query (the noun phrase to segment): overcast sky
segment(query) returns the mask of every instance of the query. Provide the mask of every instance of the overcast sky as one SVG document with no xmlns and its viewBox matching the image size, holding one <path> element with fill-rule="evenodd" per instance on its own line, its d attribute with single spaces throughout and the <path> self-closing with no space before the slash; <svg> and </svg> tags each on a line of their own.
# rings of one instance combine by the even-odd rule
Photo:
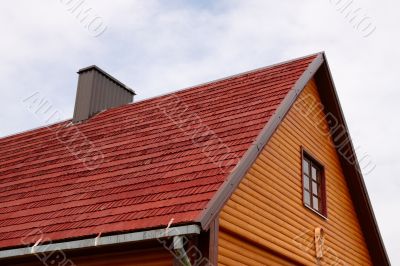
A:
<svg viewBox="0 0 400 266">
<path fill-rule="evenodd" d="M 67 118 L 72 117 L 77 81 L 77 70 L 83 67 L 96 64 L 134 89 L 137 93 L 136 100 L 147 98 L 196 84 L 324 50 L 327 56 L 353 140 L 360 156 L 367 154 L 377 168 L 364 176 L 381 232 L 393 265 L 400 265 L 400 228 L 399 224 L 400 184 L 399 174 L 400 168 L 400 127 L 397 123 L 400 112 L 398 81 L 400 53 L 398 12 L 400 7 L 399 1 L 365 1 L 337 0 L 277 1 L 261 0 L 191 1 L 175 0 L 155 1 L 151 0 L 131 1 L 116 0 L 110 1 L 84 0 L 83 5 L 91 9 L 87 16 L 94 21 L 89 27 L 68 2 L 78 2 L 73 0 L 2 1 L 0 8 L 0 124 L 0 136 L 5 136 L 43 125 L 44 121 L 36 117 L 27 109 L 22 100 L 36 91 L 45 96 Z M 353 14 L 345 15 L 353 9 Z"/>
</svg>

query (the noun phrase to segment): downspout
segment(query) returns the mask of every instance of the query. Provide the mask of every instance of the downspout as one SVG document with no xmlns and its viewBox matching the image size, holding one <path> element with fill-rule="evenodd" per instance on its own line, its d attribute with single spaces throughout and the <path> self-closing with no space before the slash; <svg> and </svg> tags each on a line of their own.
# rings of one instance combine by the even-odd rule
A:
<svg viewBox="0 0 400 266">
<path fill-rule="evenodd" d="M 185 266 L 192 266 L 192 265 L 188 256 L 184 248 L 183 237 L 181 236 L 175 236 L 173 239 L 173 244 L 176 257 L 181 264 Z"/>
</svg>

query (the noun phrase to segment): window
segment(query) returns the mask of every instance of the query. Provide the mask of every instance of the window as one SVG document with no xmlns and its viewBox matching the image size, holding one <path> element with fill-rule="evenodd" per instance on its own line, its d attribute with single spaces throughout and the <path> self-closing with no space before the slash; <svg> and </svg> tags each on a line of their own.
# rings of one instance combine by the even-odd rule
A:
<svg viewBox="0 0 400 266">
<path fill-rule="evenodd" d="M 324 171 L 322 166 L 320 164 L 304 151 L 303 150 L 302 163 L 303 195 L 303 199 L 304 205 L 310 208 L 320 214 L 326 217 L 326 207 L 325 184 Z"/>
</svg>

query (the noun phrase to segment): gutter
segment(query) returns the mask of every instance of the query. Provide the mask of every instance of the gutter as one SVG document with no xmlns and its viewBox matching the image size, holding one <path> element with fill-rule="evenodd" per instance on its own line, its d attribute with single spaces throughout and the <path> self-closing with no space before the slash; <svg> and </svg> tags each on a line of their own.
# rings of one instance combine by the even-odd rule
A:
<svg viewBox="0 0 400 266">
<path fill-rule="evenodd" d="M 91 238 L 89 239 L 77 240 L 65 242 L 36 245 L 33 246 L 0 251 L 0 259 L 17 257 L 48 252 L 64 250 L 62 251 L 85 248 L 95 247 L 127 243 L 132 243 L 147 240 L 158 240 L 169 237 L 181 237 L 185 235 L 200 234 L 201 230 L 199 225 L 192 224 L 183 226 L 172 227 L 164 229 L 159 229 L 144 231 L 123 234 Z"/>
</svg>

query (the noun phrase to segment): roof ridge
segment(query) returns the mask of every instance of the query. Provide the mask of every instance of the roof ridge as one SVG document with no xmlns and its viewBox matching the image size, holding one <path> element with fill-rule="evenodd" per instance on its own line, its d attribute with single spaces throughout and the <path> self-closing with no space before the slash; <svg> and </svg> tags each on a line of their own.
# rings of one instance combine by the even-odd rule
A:
<svg viewBox="0 0 400 266">
<path fill-rule="evenodd" d="M 27 133 L 38 131 L 42 129 L 48 128 L 64 123 L 71 121 L 72 121 L 72 118 L 67 118 L 69 119 L 64 119 L 57 122 L 52 123 L 39 126 L 29 129 L 24 130 L 19 132 L 13 133 L 0 137 L 0 141 L 2 141 L 8 138 L 16 137 L 19 135 L 21 135 Z"/>
<path fill-rule="evenodd" d="M 288 60 L 282 61 L 269 65 L 257 68 L 239 73 L 212 80 L 207 82 L 201 83 L 191 86 L 176 90 L 177 91 L 168 92 L 163 94 L 148 98 L 137 101 L 133 103 L 128 104 L 128 105 L 132 105 L 163 97 L 170 95 L 187 91 L 191 89 L 192 89 L 209 85 L 239 77 L 254 73 L 260 71 L 269 69 L 277 66 L 291 63 L 315 56 L 319 56 L 317 55 L 325 53 L 323 52 L 318 52 L 316 53 L 315 53 L 300 57 Z M 122 106 L 120 107 L 116 107 L 118 108 L 122 108 Z"/>
<path fill-rule="evenodd" d="M 169 92 L 152 97 L 144 99 L 131 103 L 121 106 L 102 111 L 97 114 L 93 117 L 97 116 L 99 114 L 109 110 L 113 110 L 125 108 L 128 106 L 130 106 L 164 97 L 178 93 L 184 92 L 192 89 L 209 85 L 239 77 L 254 73 L 259 71 L 266 70 L 272 68 L 276 66 L 287 64 L 321 54 L 324 52 L 315 53 L 300 57 L 275 63 L 267 66 L 256 68 L 251 70 L 228 76 L 220 78 L 207 82 L 202 83 L 188 87 L 183 88 L 175 91 Z M 18 132 L 7 135 L 0 137 L 0 141 L 10 138 L 15 137 L 19 135 L 31 132 L 38 131 L 42 129 L 47 128 L 63 123 L 70 121 L 73 118 L 69 118 L 53 123 L 44 125 Z"/>
</svg>

